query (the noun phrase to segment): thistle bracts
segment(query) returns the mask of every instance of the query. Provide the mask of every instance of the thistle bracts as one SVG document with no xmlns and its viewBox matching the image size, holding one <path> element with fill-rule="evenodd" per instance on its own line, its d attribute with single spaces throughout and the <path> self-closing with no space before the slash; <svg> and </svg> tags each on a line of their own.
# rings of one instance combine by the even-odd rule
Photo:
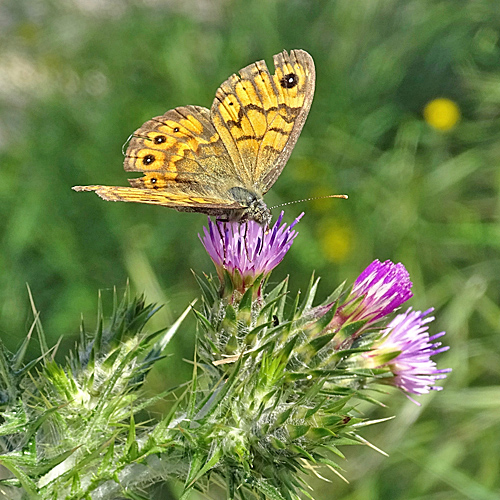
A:
<svg viewBox="0 0 500 500">
<path fill-rule="evenodd" d="M 252 490 L 272 498 L 294 498 L 303 489 L 297 472 L 324 465 L 341 470 L 331 457 L 342 456 L 339 445 L 360 443 L 356 435 L 356 426 L 362 421 L 353 415 L 351 403 L 358 390 L 345 385 L 345 369 L 342 365 L 342 358 L 350 353 L 333 352 L 330 346 L 331 334 L 314 335 L 327 326 L 330 313 L 314 319 L 312 305 L 318 281 L 313 282 L 300 301 L 299 296 L 289 305 L 288 279 L 269 290 L 264 288 L 262 299 L 252 299 L 263 284 L 260 276 L 246 291 L 239 302 L 218 296 L 218 283 L 208 278 L 200 278 L 204 292 L 203 310 L 197 313 L 199 320 L 199 362 L 204 374 L 204 387 L 199 389 L 206 397 L 202 407 L 203 425 L 215 429 L 209 435 L 217 434 L 217 439 L 199 445 L 211 454 L 217 448 L 218 464 L 212 469 L 230 485 Z"/>
</svg>

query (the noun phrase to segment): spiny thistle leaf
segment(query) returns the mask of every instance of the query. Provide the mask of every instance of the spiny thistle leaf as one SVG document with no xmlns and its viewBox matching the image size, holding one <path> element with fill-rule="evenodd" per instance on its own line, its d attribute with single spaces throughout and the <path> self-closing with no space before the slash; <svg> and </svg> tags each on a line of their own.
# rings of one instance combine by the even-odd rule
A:
<svg viewBox="0 0 500 500">
<path fill-rule="evenodd" d="M 317 290 L 319 283 L 319 278 L 315 279 L 314 274 L 313 273 L 309 282 L 308 287 L 305 293 L 301 304 L 297 311 L 297 315 L 301 316 L 308 310 L 310 309 L 314 300 Z"/>
<path fill-rule="evenodd" d="M 13 473 L 18 480 L 20 485 L 29 499 L 37 500 L 39 497 L 37 493 L 38 489 L 34 481 L 31 479 L 30 474 L 25 473 L 21 468 L 16 465 L 15 456 L 0 456 L 0 464 L 4 466 L 12 473 Z"/>
<path fill-rule="evenodd" d="M 136 432 L 135 414 L 152 402 L 143 401 L 134 408 L 133 404 L 140 397 L 137 393 L 145 374 L 160 357 L 161 350 L 179 327 L 179 321 L 167 333 L 162 330 L 149 334 L 143 333 L 144 326 L 158 308 L 152 305 L 146 305 L 142 297 L 130 298 L 127 291 L 121 301 L 114 300 L 115 307 L 109 326 L 103 328 L 100 311 L 95 336 L 88 336 L 82 328 L 80 343 L 69 356 L 65 367 L 42 356 L 36 372 L 27 372 L 25 366 L 20 366 L 21 355 L 19 350 L 14 363 L 8 363 L 14 358 L 2 347 L 4 368 L 17 367 L 20 387 L 29 387 L 26 395 L 11 402 L 4 413 L 0 431 L 5 444 L 1 461 L 17 478 L 19 487 L 27 494 L 39 499 L 66 498 L 91 498 L 91 491 L 113 476 L 128 463 L 135 462 L 141 455 L 140 439 Z M 144 448 L 148 452 L 163 450 L 149 440 Z M 81 480 L 85 476 L 94 478 L 90 482 Z M 38 324 L 39 336 L 43 331 Z M 29 383 L 24 381 L 29 373 Z M 20 350 L 26 350 L 24 342 Z M 42 346 L 45 353 L 49 350 Z"/>
<path fill-rule="evenodd" d="M 212 279 L 205 275 L 204 276 L 200 276 L 192 270 L 192 273 L 196 280 L 202 292 L 202 296 L 205 302 L 211 307 L 217 300 L 218 295 L 217 290 L 215 287 Z"/>
</svg>

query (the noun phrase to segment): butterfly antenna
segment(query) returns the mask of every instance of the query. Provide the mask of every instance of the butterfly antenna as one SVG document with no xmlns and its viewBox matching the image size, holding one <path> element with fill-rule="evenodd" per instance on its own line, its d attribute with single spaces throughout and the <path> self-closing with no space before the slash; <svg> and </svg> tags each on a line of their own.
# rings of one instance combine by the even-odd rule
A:
<svg viewBox="0 0 500 500">
<path fill-rule="evenodd" d="M 278 208 L 293 204 L 304 202 L 321 199 L 332 198 L 337 198 L 348 199 L 348 195 L 341 194 L 343 195 L 327 195 L 318 197 L 314 197 L 303 199 L 292 201 L 274 206 L 270 207 L 270 210 L 276 208 Z"/>
<path fill-rule="evenodd" d="M 129 143 L 131 139 L 134 135 L 134 133 L 132 133 L 125 142 L 122 146 L 122 153 L 124 157 L 126 154 L 126 148 L 127 148 Z"/>
</svg>

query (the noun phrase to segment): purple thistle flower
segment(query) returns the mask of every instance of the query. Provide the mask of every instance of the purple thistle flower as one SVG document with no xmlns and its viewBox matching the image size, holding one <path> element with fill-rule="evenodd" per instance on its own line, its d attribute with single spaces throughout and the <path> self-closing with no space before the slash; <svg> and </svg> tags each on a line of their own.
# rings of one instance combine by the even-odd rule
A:
<svg viewBox="0 0 500 500">
<path fill-rule="evenodd" d="M 350 293 L 346 300 L 338 309 L 328 328 L 331 331 L 339 330 L 344 324 L 359 321 L 366 321 L 370 324 L 391 313 L 412 296 L 411 288 L 412 284 L 407 270 L 402 263 L 395 264 L 389 260 L 382 263 L 376 259 L 364 270 L 356 280 Z M 358 331 L 356 336 L 362 332 Z"/>
<path fill-rule="evenodd" d="M 356 280 L 350 295 L 349 303 L 363 296 L 362 307 L 357 310 L 357 316 L 355 320 L 365 319 L 369 318 L 372 321 L 376 321 L 392 312 L 412 296 L 411 288 L 412 284 L 407 270 L 402 263 L 395 264 L 387 259 L 383 264 L 379 260 L 375 260 L 364 270 Z"/>
<path fill-rule="evenodd" d="M 442 332 L 432 336 L 428 335 L 428 323 L 433 321 L 434 317 L 424 317 L 433 312 L 433 307 L 424 312 L 418 311 L 412 311 L 410 307 L 405 313 L 397 315 L 383 331 L 381 336 L 374 344 L 374 350 L 363 354 L 364 359 L 369 359 L 371 367 L 388 367 L 395 377 L 391 379 L 384 379 L 383 382 L 396 386 L 407 394 L 414 394 L 419 395 L 427 393 L 431 390 L 442 390 L 442 387 L 434 385 L 436 380 L 445 378 L 452 369 L 436 369 L 436 363 L 429 358 L 450 348 L 446 346 L 441 347 L 441 342 L 434 341 L 446 333 Z M 409 396 L 413 402 L 418 403 Z"/>
<path fill-rule="evenodd" d="M 241 291 L 248 287 L 258 275 L 268 275 L 283 259 L 285 255 L 290 248 L 297 233 L 293 228 L 305 213 L 300 214 L 290 226 L 285 223 L 280 226 L 284 215 L 283 210 L 272 228 L 266 232 L 264 227 L 251 220 L 244 223 L 212 221 L 208 218 L 208 228 L 203 228 L 204 236 L 199 238 L 216 266 L 219 278 L 223 282 L 224 270 L 228 272 L 237 288 Z"/>
</svg>

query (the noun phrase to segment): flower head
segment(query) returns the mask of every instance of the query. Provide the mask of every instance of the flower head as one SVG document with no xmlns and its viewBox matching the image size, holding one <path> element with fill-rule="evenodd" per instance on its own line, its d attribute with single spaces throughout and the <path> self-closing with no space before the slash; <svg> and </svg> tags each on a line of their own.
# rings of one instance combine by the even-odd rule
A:
<svg viewBox="0 0 500 500">
<path fill-rule="evenodd" d="M 375 260 L 364 270 L 356 280 L 350 295 L 350 303 L 362 297 L 361 307 L 357 309 L 357 315 L 356 320 L 370 318 L 371 321 L 375 321 L 383 317 L 392 312 L 412 296 L 411 288 L 412 284 L 409 277 L 409 273 L 402 263 L 395 264 L 388 260 L 382 263 L 378 260 Z"/>
<path fill-rule="evenodd" d="M 391 313 L 412 296 L 411 288 L 412 284 L 407 270 L 401 263 L 395 264 L 388 260 L 382 263 L 376 259 L 364 270 L 356 280 L 350 293 L 346 300 L 338 309 L 328 328 L 330 330 L 337 330 L 347 323 L 352 323 L 358 321 L 364 321 L 371 324 Z"/>
<path fill-rule="evenodd" d="M 432 308 L 424 312 L 418 311 L 413 311 L 410 307 L 405 313 L 397 315 L 389 324 L 380 337 L 373 346 L 373 350 L 362 355 L 372 368 L 387 366 L 395 377 L 388 379 L 382 379 L 387 383 L 395 386 L 408 394 L 414 394 L 418 395 L 427 393 L 431 390 L 442 390 L 442 387 L 434 385 L 436 380 L 445 378 L 450 369 L 444 369 L 438 370 L 434 361 L 429 358 L 434 355 L 447 350 L 447 346 L 441 347 L 441 342 L 434 341 L 444 335 L 445 331 L 429 337 L 428 324 L 435 319 L 431 316 L 425 317 L 434 310 Z"/>
<path fill-rule="evenodd" d="M 452 129 L 460 121 L 460 109 L 455 102 L 447 98 L 437 98 L 427 103 L 423 111 L 425 121 L 431 126 L 436 129 L 444 132 Z"/>
<path fill-rule="evenodd" d="M 244 223 L 212 221 L 209 217 L 208 228 L 203 228 L 204 236 L 199 238 L 216 266 L 219 279 L 223 282 L 224 270 L 229 274 L 236 288 L 243 292 L 259 275 L 268 275 L 283 259 L 292 244 L 297 232 L 293 229 L 303 215 L 303 213 L 289 226 L 285 223 L 281 224 L 285 212 L 282 211 L 276 222 L 269 231 L 254 221 L 250 220 Z"/>
</svg>

